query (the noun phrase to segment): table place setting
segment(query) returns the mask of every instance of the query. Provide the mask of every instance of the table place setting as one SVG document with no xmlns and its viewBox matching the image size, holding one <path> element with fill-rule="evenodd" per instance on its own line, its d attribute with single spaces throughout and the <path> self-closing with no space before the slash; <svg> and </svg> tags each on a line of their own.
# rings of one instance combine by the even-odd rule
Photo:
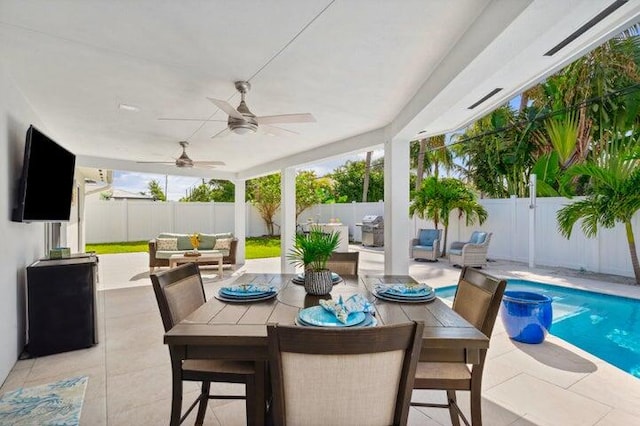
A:
<svg viewBox="0 0 640 426">
<path fill-rule="evenodd" d="M 411 303 L 423 303 L 433 301 L 436 297 L 434 289 L 426 284 L 422 283 L 399 283 L 397 284 L 382 284 L 376 285 L 372 293 L 377 298 L 385 301 Z"/>
<path fill-rule="evenodd" d="M 363 296 L 359 294 L 355 294 L 344 301 L 341 295 L 337 301 L 320 299 L 320 305 L 310 307 L 300 310 L 296 318 L 296 323 L 301 326 L 322 327 L 371 327 L 375 326 L 379 323 L 374 316 L 375 312 L 372 304 Z"/>
<path fill-rule="evenodd" d="M 292 280 L 293 283 L 299 285 L 304 285 L 305 281 L 305 274 L 304 272 L 296 275 Z M 333 285 L 335 285 L 343 281 L 342 279 L 337 273 L 331 272 L 331 277 Z"/>
<path fill-rule="evenodd" d="M 250 284 L 244 284 L 221 287 L 215 297 L 222 301 L 234 303 L 243 302 L 254 302 L 267 300 L 277 296 L 278 292 L 276 287 L 265 285 L 248 283 Z"/>
</svg>

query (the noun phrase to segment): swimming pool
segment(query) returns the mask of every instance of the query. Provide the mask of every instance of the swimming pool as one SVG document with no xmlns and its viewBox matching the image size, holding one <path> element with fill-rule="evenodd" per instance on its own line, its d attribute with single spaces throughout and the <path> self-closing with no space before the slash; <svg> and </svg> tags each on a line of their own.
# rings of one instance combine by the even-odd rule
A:
<svg viewBox="0 0 640 426">
<path fill-rule="evenodd" d="M 533 291 L 552 297 L 553 319 L 550 333 L 612 364 L 634 376 L 640 378 L 640 300 L 553 285 L 518 279 L 508 279 L 507 290 Z M 439 297 L 452 300 L 455 292 L 455 285 L 437 289 L 436 293 Z"/>
</svg>

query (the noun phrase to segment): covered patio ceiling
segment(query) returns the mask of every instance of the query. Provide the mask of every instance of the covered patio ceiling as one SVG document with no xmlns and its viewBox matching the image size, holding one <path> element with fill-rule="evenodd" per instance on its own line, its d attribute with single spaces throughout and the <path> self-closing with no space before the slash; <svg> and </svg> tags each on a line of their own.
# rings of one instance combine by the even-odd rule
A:
<svg viewBox="0 0 640 426">
<path fill-rule="evenodd" d="M 0 0 L 0 54 L 7 71 L 34 108 L 50 136 L 76 154 L 79 166 L 178 175 L 243 179 L 371 148 L 397 138 L 405 140 L 456 130 L 480 117 L 635 22 L 640 15 L 640 1 L 554 0 L 423 0 L 383 1 L 354 0 L 200 1 L 38 1 Z M 270 136 L 259 133 L 211 138 L 225 128 L 227 115 L 206 98 L 219 98 L 237 106 L 240 99 L 233 83 L 237 80 L 249 80 L 252 86 L 245 101 L 257 116 L 296 113 L 312 113 L 317 122 L 279 125 L 300 135 Z M 189 140 L 189 156 L 194 160 L 217 160 L 227 164 L 212 170 L 140 163 L 136 161 L 171 161 L 180 154 L 179 140 Z M 547 53 L 605 10 L 612 12 L 553 54 Z M 164 121 L 159 118 L 192 118 L 224 121 Z M 138 111 L 122 109 L 121 105 L 129 105 Z"/>
</svg>

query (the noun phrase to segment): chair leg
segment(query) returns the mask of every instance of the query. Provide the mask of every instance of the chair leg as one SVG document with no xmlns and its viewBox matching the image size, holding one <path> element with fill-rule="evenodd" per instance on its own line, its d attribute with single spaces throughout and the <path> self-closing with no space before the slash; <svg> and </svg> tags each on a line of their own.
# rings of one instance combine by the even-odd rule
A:
<svg viewBox="0 0 640 426">
<path fill-rule="evenodd" d="M 206 382 L 202 382 L 201 392 L 199 406 L 195 424 L 199 426 L 203 425 L 210 392 L 210 382 L 204 381 Z"/>
<path fill-rule="evenodd" d="M 181 413 L 182 407 L 183 385 L 181 373 L 181 361 L 179 360 L 172 359 L 172 400 L 171 413 L 170 426 L 179 426 L 180 424 Z"/>
<path fill-rule="evenodd" d="M 248 426 L 255 426 L 259 424 L 259 407 L 257 406 L 256 395 L 256 384 L 253 378 L 249 378 L 246 383 L 246 420 Z"/>
<path fill-rule="evenodd" d="M 459 415 L 458 416 L 457 405 L 456 394 L 454 390 L 447 390 L 447 398 L 452 426 L 460 426 Z"/>
<path fill-rule="evenodd" d="M 474 426 L 482 426 L 481 393 L 481 380 L 473 381 L 472 379 L 472 385 L 470 393 L 471 419 L 471 424 Z"/>
</svg>

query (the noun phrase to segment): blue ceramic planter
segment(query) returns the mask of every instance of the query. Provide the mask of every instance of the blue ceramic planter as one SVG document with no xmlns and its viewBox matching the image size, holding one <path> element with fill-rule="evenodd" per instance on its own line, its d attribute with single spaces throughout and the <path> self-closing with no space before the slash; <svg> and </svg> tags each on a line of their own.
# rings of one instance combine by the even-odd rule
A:
<svg viewBox="0 0 640 426">
<path fill-rule="evenodd" d="M 545 338 L 551 326 L 552 320 L 552 300 L 550 297 L 537 293 L 521 291 L 505 291 L 502 302 L 501 317 L 509 337 L 517 341 L 534 344 L 541 343 Z"/>
</svg>

